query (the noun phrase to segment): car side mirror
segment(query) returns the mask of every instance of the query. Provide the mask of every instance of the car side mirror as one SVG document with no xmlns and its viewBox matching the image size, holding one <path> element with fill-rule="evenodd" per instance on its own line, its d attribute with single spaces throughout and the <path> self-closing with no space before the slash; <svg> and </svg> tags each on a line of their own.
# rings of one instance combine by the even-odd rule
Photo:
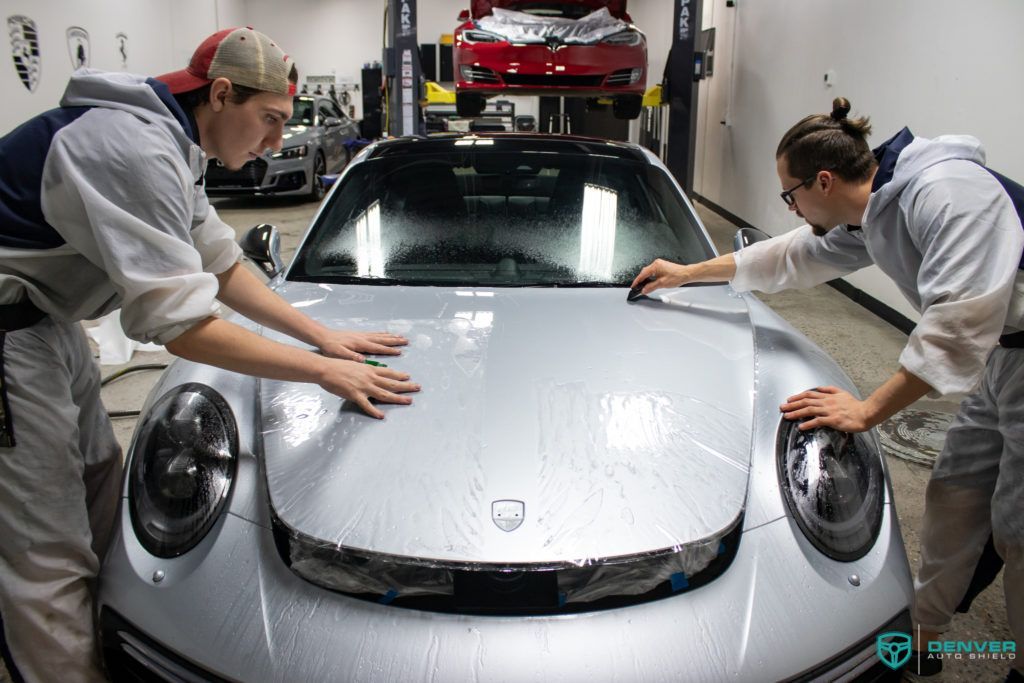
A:
<svg viewBox="0 0 1024 683">
<path fill-rule="evenodd" d="M 239 241 L 241 247 L 245 256 L 257 264 L 270 280 L 284 270 L 284 264 L 280 254 L 280 234 L 275 226 L 268 224 L 260 224 L 250 229 Z"/>
<path fill-rule="evenodd" d="M 458 14 L 457 21 L 464 23 L 470 20 L 470 12 L 468 9 L 464 9 Z"/>
<path fill-rule="evenodd" d="M 753 243 L 766 240 L 772 238 L 768 234 L 756 228 L 750 227 L 745 227 L 739 229 L 734 236 L 733 245 L 734 251 L 739 251 Z"/>
<path fill-rule="evenodd" d="M 329 116 L 324 119 L 324 127 L 331 128 L 339 126 L 342 124 L 342 120 L 339 117 Z"/>
</svg>

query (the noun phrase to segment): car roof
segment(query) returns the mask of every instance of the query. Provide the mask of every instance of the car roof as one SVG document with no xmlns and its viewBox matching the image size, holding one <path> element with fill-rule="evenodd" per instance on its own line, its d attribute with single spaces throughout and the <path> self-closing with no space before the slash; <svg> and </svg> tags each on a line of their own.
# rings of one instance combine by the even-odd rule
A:
<svg viewBox="0 0 1024 683">
<path fill-rule="evenodd" d="M 532 133 L 446 133 L 428 137 L 410 136 L 382 141 L 375 145 L 369 155 L 370 159 L 399 155 L 406 156 L 410 155 L 447 153 L 453 151 L 453 144 L 461 142 L 467 147 L 460 151 L 472 151 L 478 153 L 485 151 L 566 153 L 608 156 L 627 160 L 649 162 L 642 149 L 630 143 L 580 136 Z M 479 147 L 473 143 L 482 140 L 491 140 L 493 146 Z"/>
</svg>

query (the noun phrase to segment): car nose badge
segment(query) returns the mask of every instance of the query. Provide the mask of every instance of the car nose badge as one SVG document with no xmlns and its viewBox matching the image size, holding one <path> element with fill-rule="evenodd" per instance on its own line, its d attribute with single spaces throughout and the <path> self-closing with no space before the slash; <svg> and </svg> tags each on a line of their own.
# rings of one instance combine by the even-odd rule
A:
<svg viewBox="0 0 1024 683">
<path fill-rule="evenodd" d="M 505 499 L 492 501 L 492 519 L 497 526 L 504 531 L 509 532 L 513 531 L 519 527 L 523 522 L 525 517 L 525 506 L 524 502 L 516 500 Z"/>
</svg>

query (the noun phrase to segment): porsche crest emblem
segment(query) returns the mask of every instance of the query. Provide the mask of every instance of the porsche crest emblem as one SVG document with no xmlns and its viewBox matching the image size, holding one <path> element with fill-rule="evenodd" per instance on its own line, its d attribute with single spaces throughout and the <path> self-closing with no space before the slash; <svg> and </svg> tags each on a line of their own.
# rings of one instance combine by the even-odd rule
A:
<svg viewBox="0 0 1024 683">
<path fill-rule="evenodd" d="M 126 69 L 128 57 L 127 52 L 127 34 L 120 32 L 116 34 L 115 38 L 117 45 L 117 52 L 120 58 L 121 65 L 122 69 Z"/>
<path fill-rule="evenodd" d="M 11 44 L 14 66 L 22 83 L 30 92 L 34 92 L 39 84 L 41 68 L 38 34 L 35 22 L 27 16 L 17 15 L 8 17 L 7 22 Z"/>
<path fill-rule="evenodd" d="M 89 34 L 84 28 L 73 26 L 66 30 L 67 43 L 72 65 L 72 69 L 76 69 L 90 66 L 90 55 Z"/>
<path fill-rule="evenodd" d="M 514 500 L 497 500 L 492 502 L 492 519 L 497 526 L 504 531 L 510 532 L 515 530 L 523 523 L 525 515 L 525 505 L 522 501 Z"/>
</svg>

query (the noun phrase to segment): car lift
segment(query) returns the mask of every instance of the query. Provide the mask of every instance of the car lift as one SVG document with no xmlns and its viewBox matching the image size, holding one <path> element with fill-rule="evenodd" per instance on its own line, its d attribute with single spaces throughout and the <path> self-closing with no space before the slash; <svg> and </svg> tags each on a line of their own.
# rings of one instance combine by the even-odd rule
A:
<svg viewBox="0 0 1024 683">
<path fill-rule="evenodd" d="M 702 15 L 702 0 L 674 0 L 673 40 L 665 70 L 669 108 L 667 147 L 664 161 L 688 196 L 693 195 L 695 160 L 695 145 L 697 133 L 698 89 L 701 72 L 696 50 Z"/>
<path fill-rule="evenodd" d="M 697 37 L 701 21 L 703 0 L 674 0 L 673 41 L 665 71 L 669 104 L 669 126 L 665 163 L 689 196 L 693 191 L 699 71 L 699 62 L 696 58 Z M 423 135 L 425 131 L 420 110 L 422 72 L 418 47 L 416 0 L 387 0 L 385 15 L 385 42 L 382 59 L 385 96 L 385 135 Z"/>
<path fill-rule="evenodd" d="M 420 63 L 417 26 L 416 0 L 386 0 L 383 58 L 384 121 L 384 134 L 392 136 L 420 135 L 424 133 L 420 109 L 422 68 Z"/>
</svg>

